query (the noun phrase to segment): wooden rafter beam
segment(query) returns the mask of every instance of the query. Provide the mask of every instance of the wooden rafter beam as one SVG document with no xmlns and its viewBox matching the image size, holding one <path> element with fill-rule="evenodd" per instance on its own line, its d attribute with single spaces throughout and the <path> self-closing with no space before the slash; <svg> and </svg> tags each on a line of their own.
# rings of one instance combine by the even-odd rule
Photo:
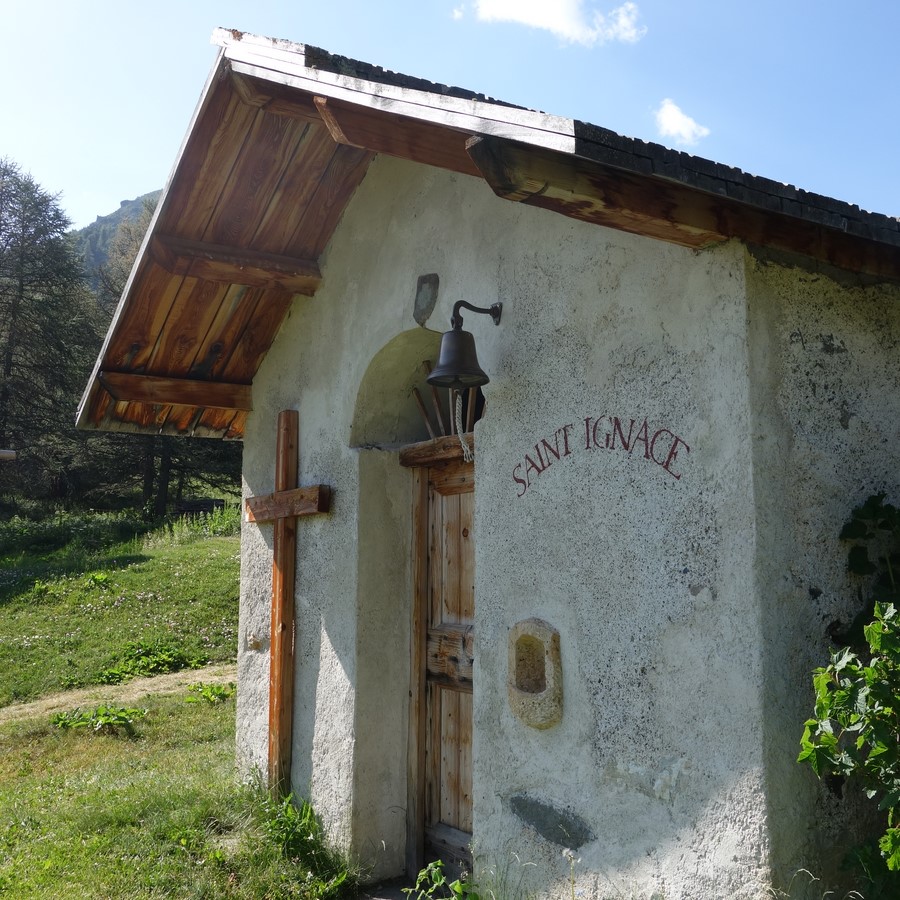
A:
<svg viewBox="0 0 900 900">
<path fill-rule="evenodd" d="M 231 71 L 231 82 L 236 92 L 243 102 L 269 113 L 293 119 L 315 123 L 319 122 L 319 115 L 309 95 L 288 89 L 281 85 Z"/>
<path fill-rule="evenodd" d="M 131 373 L 99 372 L 98 381 L 116 401 L 161 405 L 175 405 L 248 411 L 252 409 L 252 387 L 248 385 L 157 376 L 140 375 Z"/>
<path fill-rule="evenodd" d="M 697 192 L 608 167 L 585 159 L 489 136 L 477 136 L 467 142 L 468 153 L 493 191 L 500 197 L 552 210 L 571 217 L 696 248 L 710 245 L 727 239 L 710 204 L 698 200 Z"/>
<path fill-rule="evenodd" d="M 447 126 L 443 127 L 377 109 L 373 109 L 337 100 L 316 96 L 314 101 L 323 122 L 336 143 L 356 147 L 475 176 L 481 174 L 466 153 L 467 133 Z"/>
<path fill-rule="evenodd" d="M 150 252 L 155 262 L 171 273 L 220 283 L 245 285 L 252 287 L 279 287 L 291 293 L 313 295 L 321 281 L 321 274 L 317 261 L 309 259 L 300 259 L 241 248 L 188 240 L 168 235 L 156 235 L 151 239 Z"/>
<path fill-rule="evenodd" d="M 693 188 L 684 184 L 654 176 L 641 175 L 592 160 L 490 136 L 476 136 L 467 141 L 467 151 L 494 192 L 500 197 L 558 212 L 563 215 L 692 248 L 702 248 L 736 238 L 753 245 L 808 257 L 845 270 L 879 277 L 900 278 L 900 250 L 828 226 Z"/>
</svg>

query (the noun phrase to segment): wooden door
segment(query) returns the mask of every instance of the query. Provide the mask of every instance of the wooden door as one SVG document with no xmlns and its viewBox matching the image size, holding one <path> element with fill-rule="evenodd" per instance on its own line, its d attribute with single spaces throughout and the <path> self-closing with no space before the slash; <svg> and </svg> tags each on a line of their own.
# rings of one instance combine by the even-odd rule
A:
<svg viewBox="0 0 900 900">
<path fill-rule="evenodd" d="M 417 469 L 415 610 L 413 620 L 413 699 L 411 721 L 411 746 L 410 867 L 412 873 L 435 857 L 463 867 L 470 865 L 469 845 L 472 831 L 472 713 L 474 622 L 474 466 L 459 459 Z"/>
</svg>

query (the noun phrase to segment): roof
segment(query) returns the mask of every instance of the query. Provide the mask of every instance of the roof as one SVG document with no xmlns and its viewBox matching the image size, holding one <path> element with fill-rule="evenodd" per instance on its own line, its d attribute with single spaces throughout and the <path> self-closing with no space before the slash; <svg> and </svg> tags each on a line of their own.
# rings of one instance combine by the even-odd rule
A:
<svg viewBox="0 0 900 900">
<path fill-rule="evenodd" d="M 601 127 L 512 106 L 471 92 L 401 75 L 308 46 L 220 29 L 212 36 L 220 51 L 106 337 L 78 411 L 77 422 L 81 428 L 241 439 L 252 400 L 252 381 L 296 295 L 314 295 L 322 277 L 318 263 L 350 199 L 375 155 L 382 153 L 483 179 L 499 197 L 555 211 L 570 217 L 699 249 L 734 238 L 880 278 L 900 279 L 900 221 L 651 143 L 620 136 Z"/>
</svg>

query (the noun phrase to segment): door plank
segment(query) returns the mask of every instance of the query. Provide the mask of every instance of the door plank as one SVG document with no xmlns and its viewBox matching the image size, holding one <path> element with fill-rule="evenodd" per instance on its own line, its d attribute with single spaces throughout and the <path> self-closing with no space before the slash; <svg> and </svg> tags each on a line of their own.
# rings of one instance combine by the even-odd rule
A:
<svg viewBox="0 0 900 900">
<path fill-rule="evenodd" d="M 443 600 L 439 622 L 459 622 L 459 599 L 460 595 L 459 584 L 460 545 L 461 541 L 460 528 L 460 513 L 459 494 L 438 497 L 444 512 L 442 543 L 444 556 L 441 562 L 442 596 Z"/>
<path fill-rule="evenodd" d="M 428 622 L 436 624 L 442 622 L 443 588 L 442 572 L 444 552 L 443 539 L 444 524 L 443 505 L 440 501 L 440 497 L 433 491 L 429 489 L 429 559 L 428 563 L 429 573 L 429 611 Z"/>
<path fill-rule="evenodd" d="M 441 699 L 440 790 L 441 812 L 439 822 L 459 829 L 459 774 L 459 692 L 447 689 L 440 689 Z"/>
<path fill-rule="evenodd" d="M 425 825 L 437 823 L 441 816 L 441 796 L 440 792 L 441 774 L 441 723 L 443 700 L 440 686 L 428 684 L 426 694 L 426 705 L 427 709 L 425 727 L 426 760 L 425 809 Z"/>
<path fill-rule="evenodd" d="M 459 827 L 464 832 L 472 833 L 472 809 L 473 805 L 472 796 L 473 780 L 472 757 L 473 722 L 473 694 L 459 693 L 459 708 L 458 729 L 459 751 Z"/>
<path fill-rule="evenodd" d="M 474 545 L 473 534 L 474 512 L 474 492 L 470 491 L 459 495 L 459 597 L 458 618 L 460 622 L 473 623 L 475 612 L 474 581 Z"/>
</svg>

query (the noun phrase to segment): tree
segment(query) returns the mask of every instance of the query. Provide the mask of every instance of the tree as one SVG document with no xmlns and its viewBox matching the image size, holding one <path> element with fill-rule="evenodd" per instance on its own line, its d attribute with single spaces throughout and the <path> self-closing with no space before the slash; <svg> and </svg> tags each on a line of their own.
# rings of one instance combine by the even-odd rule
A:
<svg viewBox="0 0 900 900">
<path fill-rule="evenodd" d="M 0 496 L 12 507 L 23 497 L 97 506 L 139 505 L 155 518 L 164 515 L 172 497 L 203 483 L 219 491 L 237 491 L 241 450 L 236 444 L 147 435 L 142 437 L 75 430 L 74 413 L 153 212 L 153 203 L 146 204 L 139 219 L 121 222 L 98 276 L 96 293 L 90 290 L 68 221 L 55 196 L 48 194 L 13 162 L 0 159 L 0 447 L 16 450 L 19 458 L 0 467 Z"/>
<path fill-rule="evenodd" d="M 87 376 L 96 345 L 99 310 L 86 287 L 80 260 L 66 234 L 70 223 L 54 196 L 44 192 L 29 174 L 23 173 L 15 163 L 0 159 L 0 445 L 18 450 L 17 464 L 0 469 L 0 486 L 14 493 L 24 490 L 33 496 L 61 496 L 67 493 L 69 477 L 83 462 L 85 443 L 73 426 L 73 411 Z"/>
</svg>

